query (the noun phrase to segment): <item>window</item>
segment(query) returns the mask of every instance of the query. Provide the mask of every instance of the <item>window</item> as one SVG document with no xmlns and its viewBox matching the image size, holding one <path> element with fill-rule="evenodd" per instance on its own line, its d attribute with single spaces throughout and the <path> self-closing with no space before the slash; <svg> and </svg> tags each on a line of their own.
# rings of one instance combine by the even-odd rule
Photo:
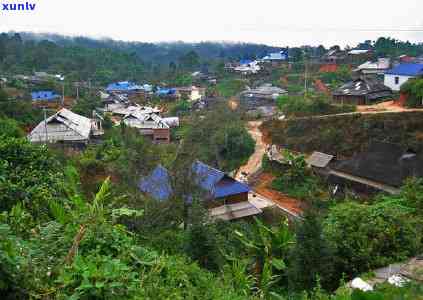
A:
<svg viewBox="0 0 423 300">
<path fill-rule="evenodd" d="M 398 85 L 399 83 L 399 78 L 397 75 L 395 78 L 395 84 Z"/>
</svg>

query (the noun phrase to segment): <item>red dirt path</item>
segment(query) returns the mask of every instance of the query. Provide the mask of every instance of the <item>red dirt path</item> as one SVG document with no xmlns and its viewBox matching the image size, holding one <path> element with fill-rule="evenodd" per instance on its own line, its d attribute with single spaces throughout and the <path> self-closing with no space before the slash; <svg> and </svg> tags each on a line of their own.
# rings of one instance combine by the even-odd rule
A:
<svg viewBox="0 0 423 300">
<path fill-rule="evenodd" d="M 257 181 L 257 185 L 253 186 L 253 190 L 258 194 L 263 196 L 271 200 L 275 203 L 288 210 L 297 214 L 302 214 L 303 210 L 304 204 L 303 202 L 296 199 L 290 197 L 282 193 L 277 191 L 270 188 L 269 187 L 271 183 L 275 177 L 268 173 L 264 173 L 259 176 Z"/>
</svg>

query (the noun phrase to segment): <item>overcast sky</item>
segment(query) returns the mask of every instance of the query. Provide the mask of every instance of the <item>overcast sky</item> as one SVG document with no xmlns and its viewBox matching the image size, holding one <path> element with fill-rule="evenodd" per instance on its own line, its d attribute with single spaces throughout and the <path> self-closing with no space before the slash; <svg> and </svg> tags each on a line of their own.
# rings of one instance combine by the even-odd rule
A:
<svg viewBox="0 0 423 300">
<path fill-rule="evenodd" d="M 296 0 L 292 1 L 282 0 L 150 0 L 27 0 L 37 5 L 34 12 L 20 12 L 0 11 L 0 31 L 25 31 L 59 33 L 69 35 L 81 35 L 93 37 L 109 37 L 120 40 L 156 42 L 157 41 L 237 41 L 263 43 L 280 46 L 316 45 L 323 44 L 327 46 L 335 44 L 355 46 L 358 42 L 368 39 L 374 39 L 380 36 L 390 36 L 400 39 L 423 43 L 423 0 L 357 0 L 353 1 L 333 0 Z M 25 3 L 26 0 L 0 0 L 0 3 Z"/>
</svg>

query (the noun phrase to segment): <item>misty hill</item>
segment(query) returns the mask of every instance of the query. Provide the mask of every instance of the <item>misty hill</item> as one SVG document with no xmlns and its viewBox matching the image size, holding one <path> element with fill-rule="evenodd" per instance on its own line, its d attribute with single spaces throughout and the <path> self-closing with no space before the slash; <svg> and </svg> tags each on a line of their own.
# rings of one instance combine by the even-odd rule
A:
<svg viewBox="0 0 423 300">
<path fill-rule="evenodd" d="M 61 46 L 70 46 L 85 47 L 97 49 L 106 48 L 125 51 L 131 53 L 135 53 L 145 62 L 151 62 L 157 64 L 168 64 L 171 62 L 177 62 L 180 57 L 191 51 L 195 51 L 203 60 L 224 59 L 236 59 L 262 57 L 270 52 L 281 50 L 283 48 L 268 46 L 263 44 L 243 43 L 215 42 L 202 42 L 198 43 L 174 42 L 149 43 L 139 42 L 128 42 L 109 39 L 96 39 L 85 37 L 72 37 L 55 34 L 39 34 L 24 32 L 20 34 L 23 40 L 41 41 L 46 40 L 53 42 Z"/>
<path fill-rule="evenodd" d="M 65 74 L 69 80 L 93 80 L 101 83 L 105 83 L 111 80 L 157 80 L 169 71 L 177 72 L 191 71 L 206 65 L 208 66 L 225 60 L 260 57 L 271 51 L 275 51 L 281 49 L 258 44 L 206 42 L 200 43 L 192 43 L 174 42 L 154 44 L 150 43 L 117 41 L 109 39 L 95 39 L 83 37 L 70 37 L 54 34 L 14 33 L 1 33 L 0 38 L 0 74 L 31 74 L 35 71 L 42 71 Z"/>
</svg>

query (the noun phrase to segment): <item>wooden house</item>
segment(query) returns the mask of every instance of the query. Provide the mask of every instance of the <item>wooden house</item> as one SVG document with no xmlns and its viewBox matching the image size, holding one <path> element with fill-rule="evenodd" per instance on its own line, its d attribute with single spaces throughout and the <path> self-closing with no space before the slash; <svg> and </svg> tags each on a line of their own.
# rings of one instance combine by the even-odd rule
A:
<svg viewBox="0 0 423 300">
<path fill-rule="evenodd" d="M 371 104 L 378 101 L 388 98 L 392 96 L 392 90 L 388 87 L 381 83 L 375 78 L 370 78 L 362 77 L 355 80 L 349 82 L 343 85 L 334 91 L 332 95 L 333 97 L 333 102 L 344 104 L 349 104 L 362 105 Z"/>
<path fill-rule="evenodd" d="M 39 123 L 31 132 L 28 136 L 28 138 L 31 142 L 50 143 L 79 144 L 87 144 L 92 138 L 97 137 L 103 134 L 100 120 L 96 119 L 90 119 L 74 113 L 67 109 L 63 108 L 58 112 Z"/>
<path fill-rule="evenodd" d="M 248 201 L 248 195 L 250 188 L 245 184 L 240 182 L 223 172 L 205 164 L 199 161 L 197 161 L 192 164 L 192 180 L 195 186 L 196 186 L 204 192 L 202 199 L 208 208 L 213 208 L 221 206 L 244 202 Z M 150 175 L 141 179 L 139 183 L 139 189 L 144 193 L 159 201 L 168 200 L 172 195 L 172 190 L 171 175 L 168 170 L 161 166 L 158 166 Z"/>
<path fill-rule="evenodd" d="M 122 121 L 125 125 L 129 127 L 138 129 L 141 134 L 145 136 L 150 137 L 153 142 L 160 143 L 170 143 L 170 126 L 158 115 L 154 113 L 149 114 L 141 111 L 136 111 L 128 114 L 123 117 Z"/>
</svg>

